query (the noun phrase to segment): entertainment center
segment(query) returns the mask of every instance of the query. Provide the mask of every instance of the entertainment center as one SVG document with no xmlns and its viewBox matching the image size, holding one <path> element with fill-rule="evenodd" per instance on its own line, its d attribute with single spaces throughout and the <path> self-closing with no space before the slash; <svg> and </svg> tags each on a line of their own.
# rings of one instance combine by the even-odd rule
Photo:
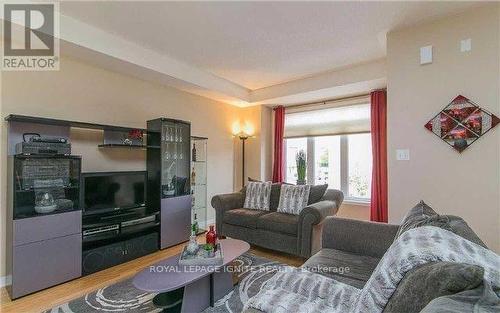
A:
<svg viewBox="0 0 500 313">
<path fill-rule="evenodd" d="M 15 115 L 9 115 L 6 119 L 9 123 L 8 135 L 9 167 L 9 215 L 8 230 L 10 237 L 8 256 L 8 268 L 13 280 L 8 293 L 14 299 L 60 283 L 122 263 L 189 240 L 192 219 L 196 218 L 206 224 L 206 137 L 191 137 L 190 122 L 164 118 L 147 121 L 147 129 L 142 129 Z M 146 150 L 144 171 L 81 172 L 85 157 L 71 155 L 70 131 L 71 127 L 102 130 L 104 143 L 99 145 L 99 149 L 117 148 Z"/>
<path fill-rule="evenodd" d="M 159 210 L 146 208 L 146 184 L 147 176 L 145 171 L 132 171 L 130 172 L 104 172 L 84 173 L 81 180 L 82 184 L 81 200 L 82 206 L 82 274 L 86 275 L 136 258 L 153 252 L 158 249 L 158 239 L 160 227 Z"/>
</svg>

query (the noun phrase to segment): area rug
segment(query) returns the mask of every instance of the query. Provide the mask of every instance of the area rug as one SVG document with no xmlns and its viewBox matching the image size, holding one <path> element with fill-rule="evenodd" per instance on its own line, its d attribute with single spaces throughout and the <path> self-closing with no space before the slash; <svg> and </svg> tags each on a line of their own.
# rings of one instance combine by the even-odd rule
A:
<svg viewBox="0 0 500 313">
<path fill-rule="evenodd" d="M 134 287 L 130 278 L 87 294 L 84 296 L 53 308 L 46 311 L 43 313 L 71 313 L 104 312 L 121 312 L 148 313 L 161 312 L 162 309 L 156 308 L 152 302 L 153 297 L 157 294 L 147 293 Z M 270 279 L 283 264 L 264 258 L 256 256 L 250 253 L 246 253 L 234 261 L 234 266 L 238 266 L 241 270 L 236 274 L 239 282 L 229 294 L 215 303 L 214 307 L 210 307 L 203 312 L 205 313 L 240 313 L 245 302 L 259 291 L 263 283 Z"/>
</svg>

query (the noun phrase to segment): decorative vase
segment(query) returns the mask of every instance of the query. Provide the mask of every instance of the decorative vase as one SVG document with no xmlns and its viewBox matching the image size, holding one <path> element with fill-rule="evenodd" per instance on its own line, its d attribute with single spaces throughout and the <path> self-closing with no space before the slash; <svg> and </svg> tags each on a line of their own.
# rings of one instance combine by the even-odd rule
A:
<svg viewBox="0 0 500 313">
<path fill-rule="evenodd" d="M 195 235 L 192 235 L 186 248 L 186 252 L 191 255 L 195 255 L 198 251 L 199 250 L 199 246 Z"/>
<path fill-rule="evenodd" d="M 212 245 L 214 248 L 216 245 L 217 235 L 214 229 L 214 225 L 210 225 L 209 227 L 209 231 L 206 234 L 206 243 Z"/>
<path fill-rule="evenodd" d="M 304 180 L 297 180 L 296 184 L 299 185 L 305 185 L 306 183 L 306 181 Z"/>
</svg>

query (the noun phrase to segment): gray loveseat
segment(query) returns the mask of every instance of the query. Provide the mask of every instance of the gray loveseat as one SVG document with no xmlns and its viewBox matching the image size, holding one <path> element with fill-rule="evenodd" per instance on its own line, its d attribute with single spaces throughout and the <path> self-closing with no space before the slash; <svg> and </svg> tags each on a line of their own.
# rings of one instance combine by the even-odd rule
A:
<svg viewBox="0 0 500 313">
<path fill-rule="evenodd" d="M 300 215 L 281 213 L 276 211 L 278 206 L 281 184 L 273 184 L 271 190 L 271 202 L 269 211 L 257 210 L 243 208 L 245 197 L 245 190 L 235 193 L 214 196 L 210 202 L 216 211 L 216 228 L 219 236 L 225 236 L 243 240 L 255 245 L 303 257 L 308 257 L 320 249 L 322 227 L 325 218 L 336 214 L 343 200 L 343 195 L 341 191 L 329 189 L 325 191 L 326 186 L 312 186 L 308 206 L 301 211 Z"/>
</svg>

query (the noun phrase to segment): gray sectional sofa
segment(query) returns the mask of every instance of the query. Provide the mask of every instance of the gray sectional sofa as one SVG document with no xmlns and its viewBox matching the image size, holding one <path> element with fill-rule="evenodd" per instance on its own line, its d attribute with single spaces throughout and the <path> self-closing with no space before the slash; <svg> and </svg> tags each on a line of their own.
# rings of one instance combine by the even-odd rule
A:
<svg viewBox="0 0 500 313">
<path fill-rule="evenodd" d="M 370 277 L 382 257 L 395 239 L 401 226 L 395 225 L 331 217 L 326 219 L 324 223 L 322 238 L 322 249 L 305 262 L 303 267 L 316 269 L 330 267 L 340 268 L 349 267 L 349 273 L 322 273 L 325 275 L 358 288 L 362 288 Z M 483 281 L 483 269 L 477 266 L 458 263 L 440 262 L 432 262 L 419 267 L 407 273 L 385 308 L 384 313 L 404 313 L 420 312 L 429 302 L 437 297 L 451 295 L 465 290 L 469 290 L 479 287 Z M 444 218 L 447 229 L 462 237 L 482 246 L 487 247 L 462 218 L 455 216 L 441 216 L 441 223 Z"/>
<path fill-rule="evenodd" d="M 271 202 L 269 211 L 257 210 L 243 208 L 245 197 L 245 189 L 239 192 L 214 196 L 210 202 L 216 211 L 216 228 L 219 235 L 243 240 L 255 245 L 307 258 L 320 249 L 321 238 L 320 238 L 325 218 L 336 214 L 343 200 L 343 193 L 338 190 L 327 190 L 327 185 L 312 186 L 307 207 L 302 210 L 300 215 L 296 215 L 277 212 L 279 200 L 281 184 L 272 184 L 271 191 Z"/>
<path fill-rule="evenodd" d="M 402 225 L 396 225 L 332 217 L 328 217 L 323 221 L 322 244 L 322 249 L 306 261 L 302 267 L 355 287 L 362 289 L 383 256 L 400 233 L 409 229 L 422 226 L 430 226 L 441 227 L 483 247 L 488 248 L 462 218 L 455 216 L 439 215 L 422 202 L 410 211 Z M 450 304 L 443 299 L 464 293 L 463 297 L 455 297 L 452 302 L 457 307 L 474 307 L 474 300 L 469 294 L 482 293 L 484 271 L 482 267 L 463 263 L 441 262 L 430 262 L 409 271 L 400 282 L 396 290 L 385 307 L 383 313 L 416 313 L 421 311 L 430 303 L 425 312 L 444 312 L 442 302 Z M 436 304 L 441 309 L 433 310 L 434 299 L 441 301 Z M 254 309 L 248 309 L 244 313 L 262 313 Z M 424 213 L 419 216 L 411 216 L 417 210 Z M 350 269 L 347 271 L 328 271 L 332 269 Z M 460 312 L 477 312 L 477 307 L 473 310 L 465 310 Z M 500 297 L 497 304 L 500 309 Z M 457 312 L 451 310 L 445 312 Z"/>
</svg>

